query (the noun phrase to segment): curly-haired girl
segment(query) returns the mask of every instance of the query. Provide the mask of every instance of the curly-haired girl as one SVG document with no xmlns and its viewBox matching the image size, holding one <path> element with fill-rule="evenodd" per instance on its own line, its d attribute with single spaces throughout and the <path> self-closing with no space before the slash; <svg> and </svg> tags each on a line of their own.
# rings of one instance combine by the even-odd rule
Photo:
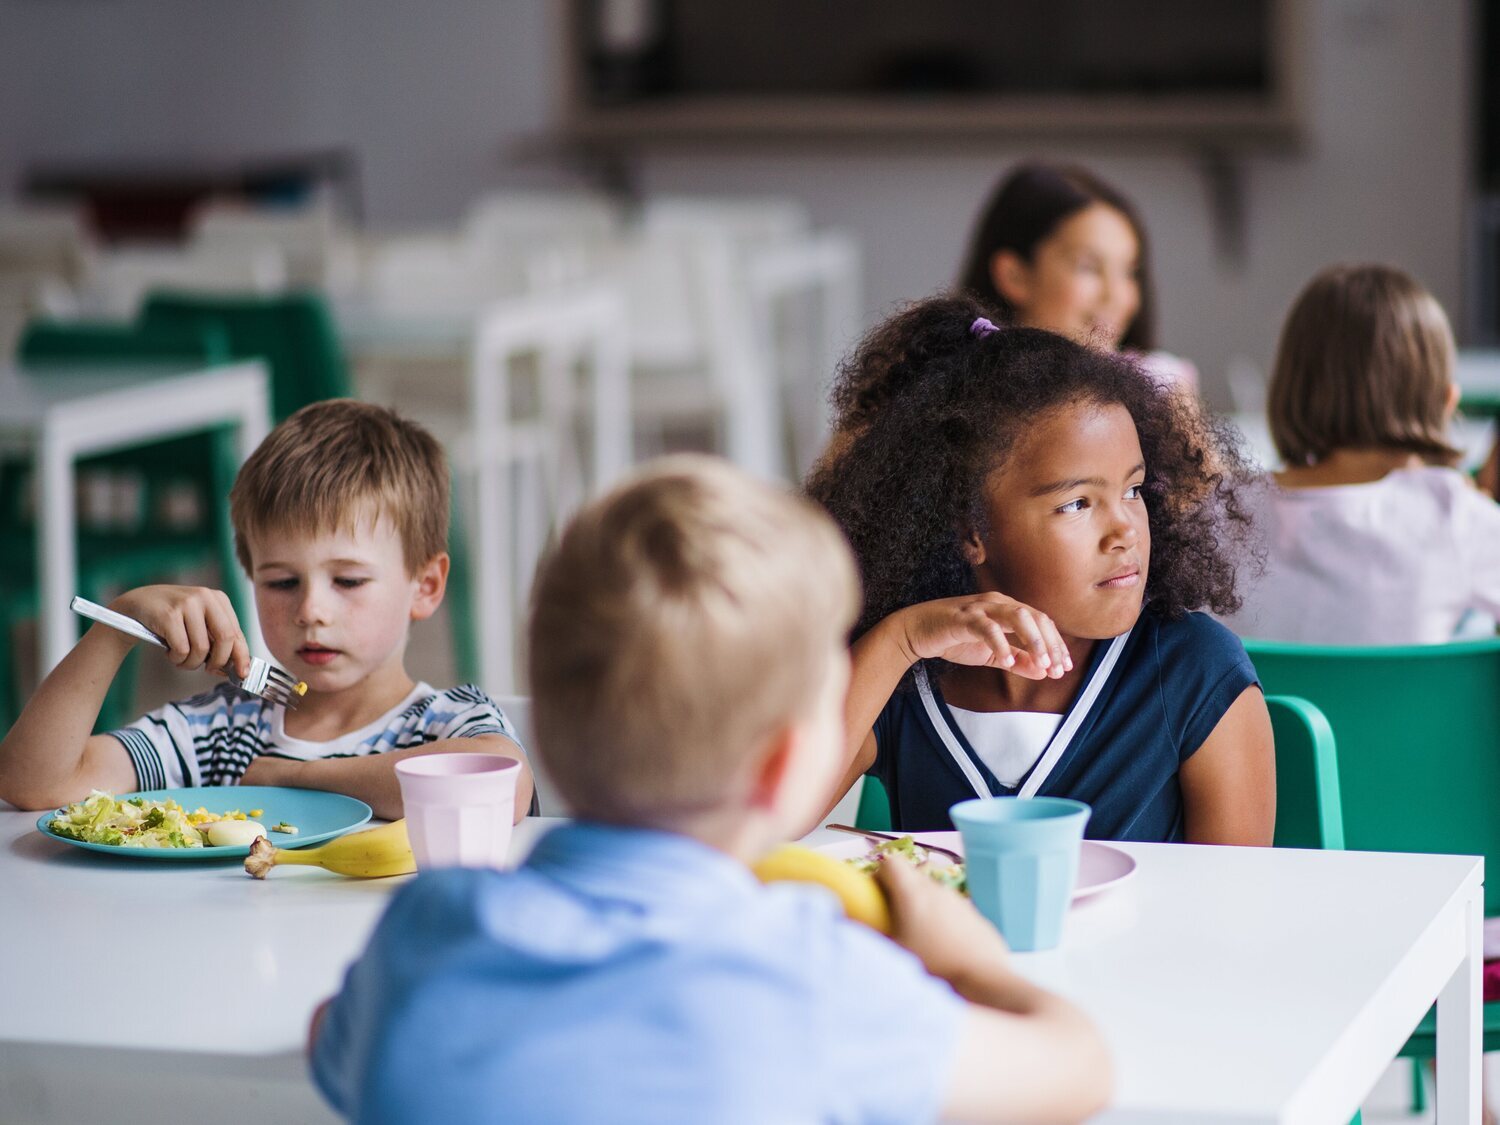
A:
<svg viewBox="0 0 1500 1125">
<path fill-rule="evenodd" d="M 841 523 L 861 564 L 867 602 L 856 629 L 848 706 L 848 767 L 841 793 L 866 771 L 885 784 L 895 826 L 907 830 L 949 828 L 949 806 L 975 794 L 1066 795 L 1091 804 L 1090 836 L 1108 839 L 1270 844 L 1274 825 L 1274 757 L 1269 719 L 1253 668 L 1237 638 L 1199 609 L 1227 612 L 1235 606 L 1236 547 L 1247 528 L 1230 484 L 1243 472 L 1237 452 L 1197 410 L 1120 358 L 1033 328 L 995 329 L 974 299 L 959 296 L 921 301 L 873 331 L 842 371 L 833 399 L 848 444 L 818 467 L 807 488 Z"/>
</svg>

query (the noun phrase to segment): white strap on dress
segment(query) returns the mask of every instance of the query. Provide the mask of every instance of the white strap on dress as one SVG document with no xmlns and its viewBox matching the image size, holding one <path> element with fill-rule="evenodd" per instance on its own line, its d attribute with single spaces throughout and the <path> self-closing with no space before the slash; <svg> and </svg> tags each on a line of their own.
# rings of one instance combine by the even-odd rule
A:
<svg viewBox="0 0 1500 1125">
<path fill-rule="evenodd" d="M 1029 798 L 1035 795 L 1064 754 L 1107 683 L 1132 632 L 1133 626 L 1131 631 L 1114 638 L 1082 692 L 1017 794 L 1021 798 Z M 924 666 L 918 665 L 915 675 L 916 683 L 924 708 L 942 743 L 979 797 L 993 796 L 983 777 L 949 725 L 938 704 Z"/>
</svg>

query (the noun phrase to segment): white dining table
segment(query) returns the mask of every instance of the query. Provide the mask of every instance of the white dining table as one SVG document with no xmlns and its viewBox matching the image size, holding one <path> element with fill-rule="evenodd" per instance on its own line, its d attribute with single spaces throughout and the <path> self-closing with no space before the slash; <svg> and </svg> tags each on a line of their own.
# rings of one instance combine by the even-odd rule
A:
<svg viewBox="0 0 1500 1125">
<path fill-rule="evenodd" d="M 1059 950 L 1015 956 L 1019 972 L 1074 999 L 1100 1024 L 1116 1058 L 1116 1102 L 1097 1121 L 1320 1125 L 1347 1121 L 1434 1000 L 1438 1001 L 1438 1122 L 1478 1121 L 1482 860 L 1473 857 L 1120 844 L 1138 866 L 1121 884 L 1073 905 Z M 264 882 L 248 877 L 237 862 L 168 862 L 95 855 L 36 832 L 36 813 L 0 813 L 0 1101 L 7 1124 L 97 1120 L 158 1125 L 165 1110 L 230 1121 L 324 1122 L 334 1120 L 307 1078 L 303 1054 L 307 1024 L 316 1005 L 335 990 L 402 878 L 360 882 L 303 867 L 276 868 Z M 518 826 L 511 851 L 517 861 L 557 819 L 529 818 Z M 820 830 L 808 842 L 848 839 Z M 497 1038 L 511 1030 L 496 1016 Z"/>
<path fill-rule="evenodd" d="M 29 376 L 24 369 L 0 363 L 0 441 L 7 450 L 29 450 L 37 466 L 37 571 L 40 586 L 39 675 L 46 675 L 77 642 L 78 629 L 68 603 L 77 590 L 75 467 L 81 458 L 229 424 L 236 428 L 239 459 L 243 461 L 268 432 L 270 419 L 268 375 L 260 360 L 204 368 L 159 366 L 91 369 L 87 371 L 50 370 Z M 263 649 L 254 615 L 241 624 L 256 651 Z M 252 603 L 238 569 L 224 580 L 240 585 L 245 606 Z"/>
</svg>

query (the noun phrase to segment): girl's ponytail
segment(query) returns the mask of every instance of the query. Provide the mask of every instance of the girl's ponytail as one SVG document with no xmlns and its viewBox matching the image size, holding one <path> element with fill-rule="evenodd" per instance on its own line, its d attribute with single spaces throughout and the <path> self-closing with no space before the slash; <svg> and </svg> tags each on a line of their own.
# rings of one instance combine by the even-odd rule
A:
<svg viewBox="0 0 1500 1125">
<path fill-rule="evenodd" d="M 910 305 L 870 333 L 840 368 L 831 395 L 834 433 L 846 438 L 866 428 L 891 401 L 934 374 L 951 369 L 953 362 L 990 332 L 976 330 L 976 325 L 987 325 L 990 331 L 997 330 L 989 318 L 996 312 L 969 294 L 956 293 Z"/>
</svg>

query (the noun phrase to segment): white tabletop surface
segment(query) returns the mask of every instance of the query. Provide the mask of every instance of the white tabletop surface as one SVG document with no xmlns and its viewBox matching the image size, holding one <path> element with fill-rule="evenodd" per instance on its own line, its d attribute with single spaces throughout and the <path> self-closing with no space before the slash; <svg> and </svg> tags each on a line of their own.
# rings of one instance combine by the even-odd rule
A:
<svg viewBox="0 0 1500 1125">
<path fill-rule="evenodd" d="M 1368 1090 L 1452 972 L 1434 943 L 1435 923 L 1478 901 L 1483 863 L 1468 857 L 1282 851 L 1162 845 L 1118 845 L 1138 859 L 1137 872 L 1124 884 L 1074 906 L 1060 951 L 1016 957 L 1022 973 L 1077 1000 L 1103 1026 L 1117 1060 L 1117 1107 L 1107 1121 L 1316 1121 L 1329 1088 Z M 150 1120 L 150 1092 L 169 1089 L 178 1109 L 197 1082 L 202 1096 L 294 1114 L 293 1120 L 327 1120 L 304 1074 L 301 1052 L 308 1018 L 317 1002 L 335 990 L 400 879 L 357 882 L 309 868 L 276 868 L 264 882 L 249 878 L 236 863 L 158 862 L 101 856 L 44 837 L 34 830 L 35 814 L 4 811 L 0 817 L 0 1099 L 27 1108 L 30 1120 L 62 1121 L 89 1104 L 73 1076 L 81 1066 L 108 1077 L 119 1121 Z M 519 856 L 552 821 L 524 820 L 513 851 Z"/>
<path fill-rule="evenodd" d="M 28 369 L 14 364 L 0 363 L 0 425 L 7 431 L 25 431 L 38 427 L 48 410 L 82 397 L 123 390 L 164 378 L 185 375 L 202 369 L 203 364 L 149 364 L 87 368 L 53 367 Z"/>
</svg>

